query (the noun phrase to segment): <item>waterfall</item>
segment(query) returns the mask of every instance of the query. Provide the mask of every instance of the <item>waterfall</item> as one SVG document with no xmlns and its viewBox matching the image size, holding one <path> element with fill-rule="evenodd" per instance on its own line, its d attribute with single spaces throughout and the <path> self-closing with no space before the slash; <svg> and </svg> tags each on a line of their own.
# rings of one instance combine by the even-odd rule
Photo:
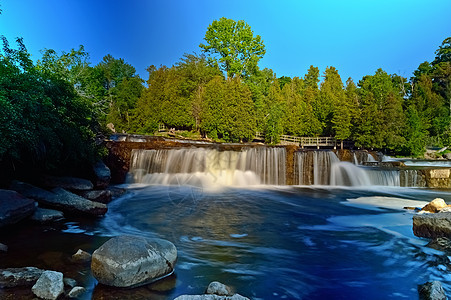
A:
<svg viewBox="0 0 451 300">
<path fill-rule="evenodd" d="M 369 186 L 373 185 L 380 186 L 407 186 L 412 187 L 419 186 L 416 170 L 382 169 L 378 167 L 369 167 L 360 165 L 364 162 L 376 162 L 372 155 L 366 152 L 353 153 L 352 158 L 353 163 L 339 160 L 335 153 L 331 151 L 301 151 L 295 153 L 294 168 L 295 179 L 294 183 L 300 185 L 312 185 L 353 186 Z"/>
<path fill-rule="evenodd" d="M 215 149 L 193 147 L 188 148 L 149 150 L 132 150 L 129 176 L 131 181 L 135 183 L 160 184 L 185 184 L 201 186 L 215 186 L 219 185 L 234 186 L 243 186 L 263 184 L 285 185 L 286 181 L 286 149 L 277 147 L 264 147 L 246 148 L 241 151 L 219 151 Z"/>
</svg>

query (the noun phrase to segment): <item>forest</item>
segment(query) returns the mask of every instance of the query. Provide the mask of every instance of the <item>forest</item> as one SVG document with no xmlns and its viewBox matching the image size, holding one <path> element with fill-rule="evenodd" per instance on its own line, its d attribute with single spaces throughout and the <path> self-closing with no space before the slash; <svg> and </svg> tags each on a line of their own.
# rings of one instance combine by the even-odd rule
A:
<svg viewBox="0 0 451 300">
<path fill-rule="evenodd" d="M 344 83 L 337 69 L 331 65 L 321 72 L 316 66 L 310 66 L 305 75 L 291 78 L 286 76 L 279 77 L 269 68 L 260 69 L 258 63 L 266 52 L 262 37 L 254 34 L 247 22 L 221 18 L 210 23 L 198 52 L 186 54 L 171 66 L 148 66 L 149 77 L 145 80 L 139 77 L 134 67 L 122 59 L 107 55 L 99 63 L 92 65 L 83 46 L 59 53 L 51 49 L 43 49 L 38 60 L 33 63 L 22 39 L 18 37 L 15 47 L 11 47 L 7 39 L 2 36 L 3 48 L 0 52 L 0 131 L 2 138 L 0 145 L 0 162 L 11 164 L 31 164 L 47 170 L 78 165 L 82 161 L 91 161 L 102 154 L 101 139 L 108 133 L 107 124 L 113 124 L 116 132 L 154 134 L 160 124 L 197 136 L 225 142 L 251 142 L 257 132 L 264 133 L 267 144 L 277 144 L 281 134 L 300 136 L 331 136 L 341 140 L 353 140 L 357 147 L 379 150 L 396 155 L 422 156 L 426 146 L 447 146 L 451 144 L 451 37 L 446 38 L 436 51 L 434 60 L 422 62 L 410 79 L 379 69 L 355 82 L 349 77 Z"/>
</svg>

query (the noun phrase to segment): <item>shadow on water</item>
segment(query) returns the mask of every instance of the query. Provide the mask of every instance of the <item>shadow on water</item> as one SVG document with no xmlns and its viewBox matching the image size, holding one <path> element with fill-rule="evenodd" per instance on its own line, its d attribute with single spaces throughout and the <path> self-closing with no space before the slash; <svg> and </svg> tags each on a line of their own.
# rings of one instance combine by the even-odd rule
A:
<svg viewBox="0 0 451 300">
<path fill-rule="evenodd" d="M 181 294 L 201 294 L 210 282 L 216 280 L 229 285 L 241 294 L 254 299 L 414 299 L 418 297 L 416 286 L 430 280 L 441 280 L 447 292 L 451 292 L 451 279 L 448 273 L 449 264 L 441 252 L 425 248 L 426 241 L 413 236 L 411 228 L 412 212 L 402 211 L 402 199 L 429 201 L 438 196 L 451 201 L 450 193 L 407 188 L 365 190 L 342 188 L 259 186 L 244 189 L 232 188 L 209 190 L 191 186 L 130 186 L 127 194 L 111 202 L 106 217 L 95 220 L 74 220 L 52 227 L 21 225 L 2 232 L 1 241 L 9 246 L 8 254 L 0 254 L 0 267 L 13 267 L 32 266 L 60 271 L 89 290 L 82 299 L 172 299 Z M 90 272 L 89 265 L 80 265 L 70 262 L 70 256 L 80 248 L 91 253 L 112 235 L 129 234 L 168 239 L 176 245 L 179 258 L 173 275 L 153 284 L 133 289 L 115 289 L 97 284 Z M 0 289 L 0 298 L 5 295 Z M 20 294 L 13 299 L 20 299 Z"/>
</svg>

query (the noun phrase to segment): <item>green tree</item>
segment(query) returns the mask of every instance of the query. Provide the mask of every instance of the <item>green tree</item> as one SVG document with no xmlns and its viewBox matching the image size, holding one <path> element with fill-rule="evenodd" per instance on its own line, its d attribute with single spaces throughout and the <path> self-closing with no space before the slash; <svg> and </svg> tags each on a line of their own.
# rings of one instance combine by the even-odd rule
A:
<svg viewBox="0 0 451 300">
<path fill-rule="evenodd" d="M 204 52 L 208 54 L 210 58 L 221 66 L 221 70 L 225 72 L 229 78 L 236 76 L 246 77 L 257 72 L 258 61 L 263 57 L 266 52 L 264 43 L 259 35 L 254 36 L 250 26 L 244 20 L 236 21 L 222 17 L 218 20 L 214 20 L 208 27 L 204 39 L 206 43 L 198 45 Z"/>
</svg>

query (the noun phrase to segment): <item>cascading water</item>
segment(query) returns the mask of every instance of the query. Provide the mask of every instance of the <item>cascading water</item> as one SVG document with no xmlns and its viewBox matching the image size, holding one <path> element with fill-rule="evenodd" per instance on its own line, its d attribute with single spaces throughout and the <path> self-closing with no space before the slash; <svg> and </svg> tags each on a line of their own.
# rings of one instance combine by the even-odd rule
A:
<svg viewBox="0 0 451 300">
<path fill-rule="evenodd" d="M 131 154 L 130 181 L 137 183 L 160 184 L 184 184 L 200 186 L 243 186 L 263 184 L 282 185 L 286 184 L 286 149 L 277 147 L 257 147 L 255 148 L 246 148 L 241 151 L 219 151 L 215 149 L 201 148 L 190 148 L 147 150 L 133 150 Z"/>
<path fill-rule="evenodd" d="M 361 166 L 362 163 L 369 162 L 376 162 L 372 155 L 366 152 L 358 153 L 353 153 L 352 159 L 354 163 L 340 161 L 335 153 L 331 151 L 303 151 L 295 153 L 295 184 L 304 185 L 308 185 L 312 184 L 317 185 L 346 186 L 369 186 L 373 185 L 384 186 L 407 186 L 412 187 L 417 186 L 416 172 L 412 171 L 410 173 L 406 170 L 387 169 L 383 169 L 376 167 L 367 167 Z"/>
</svg>

